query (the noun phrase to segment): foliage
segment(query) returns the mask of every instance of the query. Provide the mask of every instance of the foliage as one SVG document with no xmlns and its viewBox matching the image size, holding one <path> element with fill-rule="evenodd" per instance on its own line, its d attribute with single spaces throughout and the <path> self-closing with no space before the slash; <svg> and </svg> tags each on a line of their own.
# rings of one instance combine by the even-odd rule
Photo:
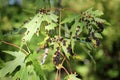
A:
<svg viewBox="0 0 120 80">
<path fill-rule="evenodd" d="M 109 24 L 104 20 L 99 17 L 103 14 L 103 13 L 97 10 L 95 11 L 92 9 L 90 9 L 81 13 L 73 13 L 73 12 L 67 16 L 62 16 L 67 14 L 63 12 L 67 12 L 66 9 L 62 8 L 58 9 L 58 8 L 53 9 L 47 8 L 42 8 L 44 9 L 40 9 L 38 13 L 30 20 L 26 21 L 22 27 L 23 28 L 27 29 L 26 30 L 24 33 L 24 34 L 20 40 L 19 45 L 21 45 L 19 48 L 19 52 L 27 54 L 26 55 L 24 59 L 23 65 L 20 67 L 19 68 L 20 64 L 15 64 L 14 69 L 15 70 L 10 71 L 9 69 L 6 73 L 7 75 L 5 76 L 12 76 L 14 80 L 15 79 L 19 78 L 23 80 L 31 79 L 32 80 L 46 80 L 46 78 L 49 77 L 45 74 L 55 70 L 55 66 L 58 72 L 62 69 L 63 69 L 65 73 L 67 73 L 68 77 L 66 79 L 80 80 L 79 79 L 75 74 L 69 74 L 73 72 L 71 70 L 69 73 L 69 70 L 67 71 L 68 64 L 69 66 L 70 64 L 72 69 L 72 60 L 79 61 L 83 60 L 81 58 L 82 54 L 78 54 L 82 52 L 78 52 L 83 49 L 84 49 L 84 54 L 87 53 L 91 56 L 92 55 L 88 53 L 90 50 L 90 53 L 97 47 L 100 45 L 100 39 L 102 39 L 101 32 L 103 31 L 104 27 L 103 23 L 104 24 Z M 38 45 L 37 44 L 40 46 L 36 51 L 36 46 L 35 48 L 33 47 Z M 5 67 L 1 69 L 1 70 L 1 74 L 3 72 L 2 70 L 4 69 L 8 69 Z M 17 59 L 17 57 L 13 60 L 11 61 L 13 61 Z M 16 67 L 18 67 L 18 70 L 16 70 Z M 59 75 L 61 74 L 59 73 L 55 72 Z M 4 64 L 11 62 L 9 61 Z M 22 50 L 24 52 L 21 52 L 21 48 Z M 15 53 L 13 50 L 12 53 Z M 67 66 L 64 64 L 67 63 Z M 57 76 L 58 78 L 60 77 L 58 76 Z M 32 49 L 31 47 L 32 44 Z M 9 67 L 11 66 L 6 66 Z M 51 67 L 46 67 L 49 66 Z M 6 75 L 2 76 L 3 77 Z M 22 76 L 25 75 L 27 76 Z M 76 48 L 77 46 L 77 50 Z M 52 62 L 51 60 L 52 58 Z"/>
</svg>

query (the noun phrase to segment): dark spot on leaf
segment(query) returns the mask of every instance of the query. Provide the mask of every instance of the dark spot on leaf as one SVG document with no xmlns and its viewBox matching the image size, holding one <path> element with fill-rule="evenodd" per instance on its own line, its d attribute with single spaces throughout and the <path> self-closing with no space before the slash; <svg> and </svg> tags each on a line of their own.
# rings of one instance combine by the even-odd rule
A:
<svg viewBox="0 0 120 80">
<path fill-rule="evenodd" d="M 97 39 L 96 38 L 94 34 L 94 32 L 92 32 L 92 35 L 93 39 Z"/>
<path fill-rule="evenodd" d="M 23 42 L 25 42 L 25 39 L 22 39 Z"/>
<path fill-rule="evenodd" d="M 99 28 L 98 33 L 99 31 L 99 33 L 103 31 L 104 27 L 102 23 L 98 22 L 97 23 L 97 24 Z"/>
<path fill-rule="evenodd" d="M 25 24 L 29 21 L 27 20 L 23 22 L 25 23 L 23 24 Z"/>
<path fill-rule="evenodd" d="M 63 41 L 63 37 L 61 37 L 60 36 L 59 41 Z"/>
<path fill-rule="evenodd" d="M 87 37 L 85 41 L 87 42 L 91 42 L 91 38 L 89 37 Z"/>
<path fill-rule="evenodd" d="M 20 78 L 16 78 L 16 80 L 20 80 Z"/>
<path fill-rule="evenodd" d="M 100 41 L 97 37 L 96 42 L 96 46 L 99 46 L 100 45 Z"/>
<path fill-rule="evenodd" d="M 60 50 L 60 47 L 55 48 L 58 50 L 56 51 Z"/>
<path fill-rule="evenodd" d="M 66 46 L 66 40 L 63 40 L 63 46 Z"/>
<path fill-rule="evenodd" d="M 76 39 L 76 36 L 73 36 L 73 39 Z"/>
<path fill-rule="evenodd" d="M 80 28 L 80 26 L 77 26 L 76 28 L 76 32 L 78 32 Z"/>
<path fill-rule="evenodd" d="M 73 57 L 74 54 L 70 45 L 67 47 L 67 52 L 71 54 Z"/>
<path fill-rule="evenodd" d="M 27 31 L 27 36 L 29 33 L 29 31 Z"/>
</svg>

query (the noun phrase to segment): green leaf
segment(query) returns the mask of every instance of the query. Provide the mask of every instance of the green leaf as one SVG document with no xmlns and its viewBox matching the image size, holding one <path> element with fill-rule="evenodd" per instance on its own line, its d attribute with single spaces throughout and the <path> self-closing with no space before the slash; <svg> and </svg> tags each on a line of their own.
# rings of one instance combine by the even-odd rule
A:
<svg viewBox="0 0 120 80">
<path fill-rule="evenodd" d="M 49 31 L 49 30 L 53 30 L 57 25 L 54 23 L 50 23 L 49 25 L 45 26 L 45 29 Z"/>
<path fill-rule="evenodd" d="M 71 15 L 70 15 L 61 22 L 61 24 L 67 23 L 71 23 L 73 21 L 75 21 L 73 20 L 79 17 L 80 19 L 80 15 L 73 14 Z"/>
<path fill-rule="evenodd" d="M 27 56 L 23 53 L 19 51 L 19 52 L 8 51 L 4 51 L 4 52 L 16 57 L 14 60 L 6 62 L 4 67 L 0 70 L 0 77 L 4 77 L 5 75 L 9 73 L 10 74 L 15 70 L 17 66 L 22 66 L 24 62 L 25 56 Z"/>
<path fill-rule="evenodd" d="M 30 22 L 25 24 L 23 27 L 27 28 L 26 32 L 25 32 L 23 37 L 22 40 L 26 42 L 26 41 L 30 41 L 32 37 L 36 32 L 36 31 L 40 29 L 40 26 L 43 20 L 42 18 L 43 14 L 42 16 L 39 12 Z"/>
<path fill-rule="evenodd" d="M 58 16 L 56 15 L 52 12 L 50 12 L 49 15 L 45 15 L 45 13 L 43 16 L 43 20 L 49 22 L 47 23 L 57 22 L 58 20 Z"/>
<path fill-rule="evenodd" d="M 78 75 L 74 74 L 72 74 L 68 75 L 66 78 L 65 76 L 65 80 L 82 80 L 76 77 Z"/>
<path fill-rule="evenodd" d="M 86 11 L 85 12 L 94 16 L 94 17 L 98 17 L 104 14 L 102 13 L 104 12 L 98 11 L 100 10 L 93 11 L 93 8 L 91 8 Z"/>
<path fill-rule="evenodd" d="M 40 63 L 36 60 L 31 61 L 33 62 L 34 69 L 37 75 L 39 76 L 40 80 L 47 80 L 44 73 L 42 68 L 41 67 Z"/>
<path fill-rule="evenodd" d="M 47 15 L 43 16 L 43 20 L 47 22 L 48 24 L 49 25 L 45 26 L 45 29 L 49 31 L 50 30 L 54 29 L 57 25 L 58 24 L 54 23 L 58 21 L 58 16 L 57 16 L 51 12 L 50 11 L 50 15 Z"/>
<path fill-rule="evenodd" d="M 72 31 L 71 42 L 71 46 L 73 51 L 74 51 L 75 39 L 72 38 L 76 35 L 76 33 L 75 35 L 77 26 L 81 26 L 80 27 L 79 33 L 81 33 L 84 26 L 84 23 L 80 23 L 79 24 L 78 19 L 76 19 L 74 24 L 72 26 L 70 30 L 71 33 Z"/>
<path fill-rule="evenodd" d="M 29 55 L 29 60 L 32 61 L 34 69 L 34 70 L 38 76 L 39 76 L 40 80 L 46 80 L 46 78 L 43 70 L 40 64 L 37 59 L 37 56 L 40 54 L 38 54 L 34 52 L 34 53 Z"/>
<path fill-rule="evenodd" d="M 40 80 L 38 75 L 36 73 L 34 69 L 33 65 L 29 65 L 27 68 L 29 75 L 28 76 L 28 80 Z"/>
<path fill-rule="evenodd" d="M 71 37 L 71 46 L 73 53 L 74 51 L 75 41 L 76 40 Z"/>
<path fill-rule="evenodd" d="M 103 23 L 107 22 L 103 19 L 99 18 L 95 18 L 94 17 L 95 21 L 102 23 Z"/>
<path fill-rule="evenodd" d="M 76 19 L 75 22 L 71 27 L 70 32 L 72 32 L 72 35 L 75 34 L 77 26 L 80 26 L 80 24 Z"/>
<path fill-rule="evenodd" d="M 33 65 L 26 65 L 28 66 L 24 65 L 23 65 L 19 71 L 17 72 L 13 78 L 13 80 L 16 80 L 18 78 L 21 80 L 40 80 L 39 77 L 34 70 L 34 69 Z"/>
<path fill-rule="evenodd" d="M 101 34 L 99 33 L 95 33 L 95 37 L 103 39 L 101 38 L 103 38 Z"/>
<path fill-rule="evenodd" d="M 24 65 L 26 64 L 22 65 L 19 71 L 17 71 L 17 72 L 13 78 L 13 80 L 16 80 L 18 78 L 21 80 L 28 80 L 28 74 L 27 67 Z"/>
<path fill-rule="evenodd" d="M 66 23 L 63 28 L 65 29 L 65 37 L 69 38 L 70 36 L 70 32 Z"/>
<path fill-rule="evenodd" d="M 59 21 L 58 20 L 58 16 L 54 14 L 53 13 L 52 11 L 50 14 L 51 21 L 52 20 L 55 22 Z"/>
<path fill-rule="evenodd" d="M 58 20 L 57 19 L 58 17 L 54 14 L 51 12 L 47 15 L 45 14 L 39 14 L 41 13 L 36 14 L 34 18 L 28 23 L 26 23 L 23 27 L 27 28 L 26 32 L 25 32 L 23 37 L 22 40 L 26 42 L 31 40 L 32 36 L 36 33 L 39 33 L 40 28 L 43 21 L 47 22 L 47 23 L 51 25 L 46 26 L 46 28 L 47 30 L 54 29 L 55 26 L 56 28 L 56 24 L 53 22 L 57 22 Z"/>
<path fill-rule="evenodd" d="M 94 10 L 92 14 L 99 17 L 99 16 L 103 15 L 103 12 L 98 10 L 95 11 Z"/>
<path fill-rule="evenodd" d="M 70 43 L 70 40 L 69 39 L 65 39 L 66 43 L 66 45 L 63 45 L 63 43 L 61 43 L 63 52 L 64 52 L 68 59 L 69 59 L 70 53 L 69 54 L 67 49 Z"/>
</svg>

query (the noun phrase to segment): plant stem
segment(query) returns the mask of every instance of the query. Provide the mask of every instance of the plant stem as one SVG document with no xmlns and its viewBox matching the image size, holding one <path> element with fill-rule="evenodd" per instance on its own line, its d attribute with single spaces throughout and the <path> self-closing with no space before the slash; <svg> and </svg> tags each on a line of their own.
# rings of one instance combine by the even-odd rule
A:
<svg viewBox="0 0 120 80">
<path fill-rule="evenodd" d="M 69 74 L 69 73 L 66 69 L 66 68 L 62 66 L 62 70 L 63 68 L 64 70 L 67 74 L 68 76 Z"/>
<path fill-rule="evenodd" d="M 27 50 L 22 49 L 18 46 L 14 44 L 4 41 L 0 41 L 0 42 L 13 46 L 24 52 L 25 52 L 26 55 L 30 54 L 26 51 Z"/>
<path fill-rule="evenodd" d="M 59 39 L 61 36 L 61 9 L 59 9 Z"/>
</svg>

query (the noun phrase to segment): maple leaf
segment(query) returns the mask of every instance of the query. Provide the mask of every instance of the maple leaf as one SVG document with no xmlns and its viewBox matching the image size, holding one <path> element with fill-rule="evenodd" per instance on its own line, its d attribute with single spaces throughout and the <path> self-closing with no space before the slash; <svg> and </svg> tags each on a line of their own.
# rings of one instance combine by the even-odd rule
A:
<svg viewBox="0 0 120 80">
<path fill-rule="evenodd" d="M 24 25 L 23 27 L 25 27 L 27 29 L 26 32 L 25 32 L 23 37 L 22 40 L 26 42 L 26 41 L 30 41 L 32 37 L 40 28 L 40 26 L 43 20 L 43 18 L 42 20 L 43 15 L 39 13 L 37 14 L 36 14 L 34 18 L 29 22 Z"/>
<path fill-rule="evenodd" d="M 6 62 L 4 67 L 0 70 L 0 77 L 4 77 L 5 75 L 9 73 L 9 74 L 13 72 L 16 68 L 17 67 L 23 65 L 24 61 L 26 55 L 23 53 L 19 51 L 19 52 L 8 51 L 4 51 L 4 52 L 9 54 L 15 57 L 15 59 L 11 61 Z"/>
</svg>

